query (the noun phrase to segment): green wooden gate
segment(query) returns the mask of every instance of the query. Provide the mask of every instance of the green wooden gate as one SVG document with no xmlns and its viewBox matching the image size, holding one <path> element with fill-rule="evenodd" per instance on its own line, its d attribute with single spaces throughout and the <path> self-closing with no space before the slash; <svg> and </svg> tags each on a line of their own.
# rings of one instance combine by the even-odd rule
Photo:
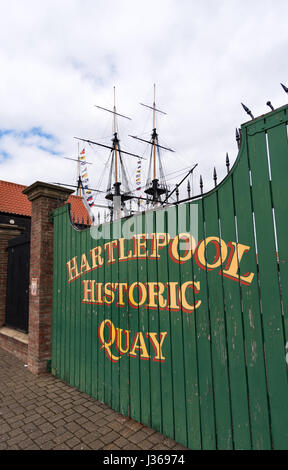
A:
<svg viewBox="0 0 288 470">
<path fill-rule="evenodd" d="M 288 145 L 287 136 L 288 106 L 242 125 L 242 140 L 239 155 L 230 173 L 214 190 L 188 203 L 146 213 L 83 231 L 76 230 L 72 225 L 67 205 L 54 211 L 54 273 L 52 373 L 123 414 L 157 430 L 191 449 L 288 449 L 288 383 L 287 379 L 288 343 L 288 250 L 287 235 L 288 201 Z"/>
</svg>

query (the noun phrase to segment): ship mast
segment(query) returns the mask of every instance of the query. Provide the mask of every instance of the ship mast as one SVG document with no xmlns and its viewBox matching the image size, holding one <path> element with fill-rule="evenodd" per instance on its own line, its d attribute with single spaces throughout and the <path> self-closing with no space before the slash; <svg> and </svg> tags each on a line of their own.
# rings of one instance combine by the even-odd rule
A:
<svg viewBox="0 0 288 470">
<path fill-rule="evenodd" d="M 114 123 L 114 140 L 113 138 L 115 157 L 115 184 L 119 183 L 118 182 L 118 177 L 117 158 L 117 145 L 118 141 L 117 137 L 116 118 L 116 108 L 115 89 L 115 85 L 114 88 L 114 105 L 113 109 L 114 115 L 113 119 Z"/>
<path fill-rule="evenodd" d="M 77 165 L 78 171 L 77 186 L 77 190 L 76 195 L 81 197 L 82 184 L 80 168 L 80 158 L 79 141 L 78 143 L 78 153 L 77 158 L 78 162 Z"/>
<path fill-rule="evenodd" d="M 153 152 L 154 156 L 153 169 L 153 180 L 157 179 L 156 178 L 156 141 L 157 137 L 156 128 L 156 102 L 155 104 L 156 96 L 156 88 L 154 83 L 154 92 L 153 111 L 153 132 L 152 136 L 153 142 Z"/>
<path fill-rule="evenodd" d="M 129 136 L 140 141 L 145 142 L 151 145 L 151 151 L 147 182 L 146 183 L 146 188 L 147 188 L 144 192 L 148 195 L 152 197 L 151 201 L 155 207 L 161 199 L 161 196 L 168 191 L 162 166 L 161 158 L 160 153 L 160 148 L 171 152 L 175 152 L 172 149 L 159 145 L 158 136 L 156 126 L 156 111 L 162 114 L 166 114 L 166 113 L 156 108 L 156 86 L 154 83 L 154 96 L 153 103 L 152 107 L 142 103 L 139 104 L 153 110 L 153 128 L 150 142 L 136 136 Z M 157 162 L 158 160 L 159 173 L 159 177 L 157 177 Z M 150 180 L 150 171 L 152 175 L 152 180 Z M 151 166 L 153 171 L 151 172 Z"/>
<path fill-rule="evenodd" d="M 115 219 L 121 217 L 121 208 L 125 206 L 125 202 L 133 198 L 133 196 L 129 187 L 129 179 L 127 175 L 122 157 L 122 154 L 126 154 L 138 158 L 143 158 L 138 155 L 121 150 L 120 142 L 117 131 L 117 116 L 130 120 L 132 119 L 117 112 L 116 107 L 116 99 L 115 86 L 113 90 L 114 97 L 113 110 L 108 109 L 95 105 L 97 108 L 113 114 L 113 133 L 112 146 L 105 145 L 97 142 L 76 137 L 75 138 L 91 144 L 100 146 L 105 148 L 110 149 L 112 157 L 108 181 L 108 185 L 105 198 L 113 203 L 112 211 Z M 120 178 L 120 173 L 123 182 L 124 190 L 120 190 L 121 183 Z M 114 178 L 114 184 L 111 183 Z M 111 189 L 113 185 L 114 190 Z"/>
</svg>

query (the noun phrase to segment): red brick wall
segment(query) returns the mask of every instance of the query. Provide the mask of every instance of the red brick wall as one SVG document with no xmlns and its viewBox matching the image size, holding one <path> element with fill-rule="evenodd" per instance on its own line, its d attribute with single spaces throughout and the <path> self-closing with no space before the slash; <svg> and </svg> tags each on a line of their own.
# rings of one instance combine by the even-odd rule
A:
<svg viewBox="0 0 288 470">
<path fill-rule="evenodd" d="M 49 215 L 59 204 L 57 200 L 45 198 L 39 198 L 33 201 L 32 208 L 30 271 L 30 285 L 32 279 L 37 279 L 37 295 L 33 296 L 30 290 L 29 307 L 29 365 L 35 373 L 45 370 L 47 360 L 51 358 L 51 340 L 52 318 L 52 285 L 53 263 L 53 226 L 49 219 Z"/>
<path fill-rule="evenodd" d="M 0 347 L 4 349 L 12 354 L 22 361 L 27 364 L 28 346 L 28 345 L 18 340 L 5 335 L 0 333 Z"/>
<path fill-rule="evenodd" d="M 33 279 L 37 281 L 37 288 L 36 295 L 32 295 L 31 288 L 29 299 L 29 327 L 28 350 L 28 368 L 35 374 L 39 374 L 46 371 L 47 361 L 51 359 L 52 307 L 53 284 L 52 280 L 53 274 L 53 225 L 50 220 L 50 215 L 57 207 L 62 206 L 72 191 L 50 185 L 43 183 L 36 183 L 23 191 L 32 202 L 31 240 L 30 253 L 30 287 Z"/>
</svg>

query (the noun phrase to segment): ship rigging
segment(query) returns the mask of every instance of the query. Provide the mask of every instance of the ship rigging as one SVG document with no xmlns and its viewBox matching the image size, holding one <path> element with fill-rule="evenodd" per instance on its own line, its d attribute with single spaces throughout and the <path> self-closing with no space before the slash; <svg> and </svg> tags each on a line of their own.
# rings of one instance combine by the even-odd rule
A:
<svg viewBox="0 0 288 470">
<path fill-rule="evenodd" d="M 78 162 L 77 194 L 85 199 L 85 195 L 89 194 L 89 199 L 92 200 L 91 191 L 96 195 L 104 195 L 108 205 L 99 204 L 97 199 L 93 199 L 93 204 L 89 203 L 90 208 L 85 202 L 93 223 L 96 223 L 97 218 L 94 210 L 99 207 L 108 209 L 110 213 L 110 221 L 115 220 L 127 215 L 132 214 L 132 200 L 137 201 L 138 210 L 135 212 L 146 210 L 143 203 L 141 207 L 141 202 L 146 202 L 146 209 L 169 204 L 174 201 L 172 197 L 175 191 L 178 202 L 179 187 L 182 183 L 193 171 L 197 165 L 193 166 L 179 184 L 177 184 L 171 192 L 168 186 L 162 160 L 161 151 L 166 151 L 174 153 L 174 150 L 166 146 L 160 145 L 156 124 L 156 115 L 159 113 L 165 115 L 167 114 L 156 106 L 156 87 L 154 83 L 154 97 L 152 106 L 142 103 L 140 105 L 153 111 L 153 127 L 150 140 L 146 140 L 139 136 L 129 134 L 130 137 L 136 140 L 150 145 L 150 152 L 146 184 L 139 183 L 139 170 L 139 164 L 146 158 L 137 154 L 122 149 L 120 143 L 117 121 L 119 117 L 131 121 L 131 118 L 118 112 L 116 108 L 116 99 L 115 86 L 113 90 L 114 98 L 113 109 L 108 109 L 98 105 L 94 106 L 102 111 L 113 114 L 113 138 L 111 139 L 112 145 L 108 145 L 92 140 L 86 139 L 79 137 L 74 137 L 78 142 L 78 159 L 63 157 Z M 102 188 L 92 189 L 87 178 L 83 180 L 80 170 L 81 163 L 86 172 L 86 165 L 93 164 L 85 159 L 85 149 L 81 150 L 84 155 L 81 156 L 79 150 L 79 142 L 83 142 L 89 144 L 92 148 L 96 145 L 102 148 L 110 150 L 109 158 L 105 165 L 103 172 L 109 167 L 106 191 Z M 138 159 L 137 171 L 136 173 L 137 189 L 131 189 L 130 184 L 131 179 L 128 174 L 124 159 L 125 155 Z M 134 194 L 142 188 L 144 194 L 138 195 Z M 128 201 L 130 206 L 130 211 L 127 206 Z M 98 213 L 98 223 L 99 221 L 99 211 Z"/>
</svg>

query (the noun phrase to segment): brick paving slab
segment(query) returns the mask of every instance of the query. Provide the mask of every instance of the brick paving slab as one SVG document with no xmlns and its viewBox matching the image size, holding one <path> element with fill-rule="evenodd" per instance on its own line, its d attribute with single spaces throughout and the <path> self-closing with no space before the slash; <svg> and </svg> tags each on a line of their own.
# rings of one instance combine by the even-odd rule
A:
<svg viewBox="0 0 288 470">
<path fill-rule="evenodd" d="M 31 450 L 35 449 L 56 450 L 143 450 L 187 450 L 182 446 L 153 430 L 130 419 L 121 415 L 102 403 L 69 386 L 51 375 L 35 376 L 30 373 L 22 362 L 9 353 L 0 348 L 0 450 Z"/>
</svg>

